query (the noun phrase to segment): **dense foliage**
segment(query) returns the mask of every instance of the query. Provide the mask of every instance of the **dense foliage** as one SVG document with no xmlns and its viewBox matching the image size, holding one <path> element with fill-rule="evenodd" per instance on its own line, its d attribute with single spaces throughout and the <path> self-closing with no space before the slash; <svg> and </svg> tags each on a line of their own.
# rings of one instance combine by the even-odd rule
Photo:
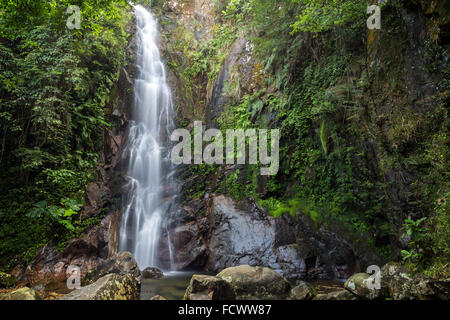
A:
<svg viewBox="0 0 450 320">
<path fill-rule="evenodd" d="M 103 142 L 103 129 L 109 126 L 105 118 L 111 90 L 117 81 L 119 68 L 123 62 L 123 54 L 129 35 L 124 31 L 129 19 L 129 4 L 123 0 L 34 1 L 28 0 L 15 1 L 1 0 L 0 5 L 0 168 L 0 222 L 0 267 L 7 268 L 27 261 L 35 255 L 37 249 L 51 239 L 58 243 L 79 233 L 96 219 L 81 221 L 77 217 L 83 202 L 84 188 L 95 176 L 99 151 Z M 78 5 L 81 10 L 81 29 L 68 29 L 65 22 L 72 16 L 66 10 L 71 5 Z"/>
<path fill-rule="evenodd" d="M 392 1 L 382 5 L 383 28 L 378 32 L 366 30 L 367 8 L 373 1 L 353 1 L 253 0 L 216 1 L 217 12 L 221 12 L 224 27 L 242 29 L 255 46 L 254 52 L 261 61 L 266 83 L 252 93 L 230 103 L 219 120 L 222 129 L 233 128 L 266 127 L 281 128 L 282 132 L 280 173 L 267 181 L 258 176 L 259 171 L 250 165 L 231 172 L 222 166 L 216 168 L 201 166 L 193 173 L 208 176 L 227 176 L 219 182 L 218 191 L 227 193 L 238 199 L 252 195 L 275 216 L 287 213 L 293 215 L 299 211 L 310 216 L 313 221 L 327 226 L 340 225 L 340 230 L 350 242 L 367 242 L 385 259 L 402 260 L 412 264 L 412 268 L 425 268 L 430 275 L 447 274 L 450 255 L 448 226 L 450 218 L 448 207 L 449 184 L 448 85 L 449 70 L 448 47 L 429 40 L 424 40 L 424 62 L 423 72 L 436 79 L 436 92 L 425 100 L 424 86 L 414 85 L 412 91 L 408 86 L 411 80 L 405 59 L 399 59 L 408 48 L 407 19 L 402 11 L 407 8 L 413 12 L 430 12 L 430 1 Z M 201 184 L 192 190 L 192 197 L 199 196 L 206 186 L 217 183 L 212 179 L 203 179 Z M 240 86 L 229 82 L 228 87 Z"/>
</svg>

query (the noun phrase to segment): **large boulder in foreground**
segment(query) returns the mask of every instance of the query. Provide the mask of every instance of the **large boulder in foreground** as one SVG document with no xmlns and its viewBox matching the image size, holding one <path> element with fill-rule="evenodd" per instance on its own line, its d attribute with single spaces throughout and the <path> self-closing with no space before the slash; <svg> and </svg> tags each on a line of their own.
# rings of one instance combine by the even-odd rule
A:
<svg viewBox="0 0 450 320">
<path fill-rule="evenodd" d="M 254 267 L 247 265 L 232 267 L 224 270 L 216 276 L 228 282 L 233 288 L 238 299 L 244 300 L 249 299 L 285 299 L 289 294 L 291 287 L 290 283 L 276 272 L 270 268 Z"/>
<path fill-rule="evenodd" d="M 415 287 L 414 280 L 412 277 L 403 267 L 396 263 L 389 263 L 382 267 L 381 272 L 381 283 L 383 288 L 383 292 L 389 297 L 395 300 L 410 300 L 415 299 L 416 292 Z"/>
<path fill-rule="evenodd" d="M 110 274 L 101 278 L 94 283 L 84 287 L 77 289 L 61 298 L 58 300 L 140 300 L 140 283 L 131 273 L 124 276 L 121 276 L 117 274 Z"/>
<path fill-rule="evenodd" d="M 236 298 L 234 291 L 231 285 L 226 281 L 218 277 L 203 275 L 193 275 L 184 297 L 184 300 L 235 300 Z"/>
<path fill-rule="evenodd" d="M 411 274 L 402 266 L 400 264 L 391 262 L 381 268 L 381 284 L 383 292 L 385 295 L 395 300 L 409 300 L 418 299 L 422 300 L 435 299 L 447 300 L 450 299 L 450 279 L 440 280 L 431 279 L 422 274 Z"/>
<path fill-rule="evenodd" d="M 346 281 L 344 286 L 348 291 L 357 296 L 363 299 L 367 299 L 372 300 L 379 299 L 383 298 L 381 287 L 377 288 L 373 282 L 374 280 L 369 274 L 363 273 L 357 273 L 352 276 Z"/>
<path fill-rule="evenodd" d="M 41 300 L 41 298 L 38 293 L 34 290 L 27 287 L 24 287 L 17 290 L 13 291 L 9 293 L 0 295 L 0 300 Z"/>
<path fill-rule="evenodd" d="M 140 279 L 141 273 L 135 260 L 133 256 L 130 252 L 121 252 L 108 259 L 102 262 L 94 269 L 88 272 L 83 282 L 84 285 L 92 284 L 99 279 L 109 274 L 116 274 L 122 276 L 130 274 L 137 279 Z"/>
</svg>

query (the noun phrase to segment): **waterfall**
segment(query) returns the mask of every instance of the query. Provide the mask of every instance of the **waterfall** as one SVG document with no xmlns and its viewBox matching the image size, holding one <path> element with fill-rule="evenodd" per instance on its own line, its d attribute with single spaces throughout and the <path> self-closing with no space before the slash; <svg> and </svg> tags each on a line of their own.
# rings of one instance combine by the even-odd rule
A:
<svg viewBox="0 0 450 320">
<path fill-rule="evenodd" d="M 119 251 L 130 251 L 134 256 L 141 270 L 147 267 L 157 267 L 167 270 L 172 268 L 173 260 L 173 253 L 172 246 L 166 225 L 171 213 L 174 209 L 177 185 L 172 178 L 174 169 L 170 160 L 169 143 L 170 132 L 173 128 L 173 107 L 170 89 L 166 80 L 165 68 L 162 62 L 157 44 L 158 30 L 158 25 L 156 20 L 148 10 L 139 5 L 135 7 L 138 41 L 137 63 L 139 74 L 135 82 L 135 97 L 127 147 L 130 157 L 127 178 L 129 184 L 120 228 Z"/>
</svg>

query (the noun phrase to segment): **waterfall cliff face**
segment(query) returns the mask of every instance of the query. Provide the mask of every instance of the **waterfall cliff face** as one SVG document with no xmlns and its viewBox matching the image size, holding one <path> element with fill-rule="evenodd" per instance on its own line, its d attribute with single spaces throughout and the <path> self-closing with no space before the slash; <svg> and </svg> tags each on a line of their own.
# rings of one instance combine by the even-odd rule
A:
<svg viewBox="0 0 450 320">
<path fill-rule="evenodd" d="M 135 7 L 137 21 L 138 42 L 137 63 L 139 74 L 135 82 L 135 99 L 132 113 L 133 117 L 130 127 L 128 143 L 128 151 L 130 155 L 127 178 L 129 183 L 128 188 L 128 193 L 125 200 L 125 207 L 120 229 L 119 251 L 130 251 L 134 256 L 141 270 L 147 267 L 158 267 L 170 270 L 173 263 L 173 252 L 169 236 L 165 238 L 167 243 L 163 243 L 162 235 L 167 231 L 165 225 L 166 219 L 174 209 L 176 193 L 176 185 L 173 179 L 173 168 L 170 160 L 169 143 L 170 132 L 173 128 L 173 107 L 170 89 L 167 84 L 165 68 L 162 62 L 157 44 L 158 29 L 157 21 L 148 10 L 139 5 Z M 162 265 L 158 255 L 158 250 L 162 245 L 168 248 L 170 265 Z"/>
</svg>

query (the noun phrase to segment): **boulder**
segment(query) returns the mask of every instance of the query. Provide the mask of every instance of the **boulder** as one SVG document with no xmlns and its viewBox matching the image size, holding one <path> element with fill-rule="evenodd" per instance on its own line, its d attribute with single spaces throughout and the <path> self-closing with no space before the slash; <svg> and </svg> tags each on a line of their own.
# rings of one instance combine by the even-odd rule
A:
<svg viewBox="0 0 450 320">
<path fill-rule="evenodd" d="M 157 295 L 153 297 L 149 300 L 160 300 L 158 301 L 168 300 L 163 297 L 159 295 Z"/>
<path fill-rule="evenodd" d="M 92 284 L 99 279 L 109 274 L 116 274 L 122 276 L 129 274 L 136 278 L 136 279 L 140 279 L 141 273 L 136 262 L 134 258 L 130 252 L 121 252 L 102 262 L 94 269 L 88 272 L 83 282 L 84 285 Z"/>
<path fill-rule="evenodd" d="M 302 281 L 299 281 L 296 286 L 291 290 L 289 295 L 290 299 L 295 300 L 309 300 L 313 299 L 316 295 L 316 293 L 314 289 L 307 283 Z"/>
<path fill-rule="evenodd" d="M 236 296 L 232 287 L 228 282 L 218 277 L 203 275 L 193 275 L 190 281 L 190 283 L 185 293 L 184 300 L 235 300 Z"/>
<path fill-rule="evenodd" d="M 140 284 L 136 278 L 131 274 L 123 276 L 116 274 L 108 274 L 98 280 L 94 283 L 75 290 L 59 299 L 60 300 L 140 300 Z"/>
<path fill-rule="evenodd" d="M 142 279 L 160 279 L 164 277 L 164 275 L 162 271 L 156 268 L 150 267 L 148 267 L 142 271 Z"/>
<path fill-rule="evenodd" d="M 396 263 L 389 263 L 382 267 L 381 272 L 381 282 L 384 293 L 391 298 L 395 300 L 410 300 L 415 299 L 415 286 L 414 281 L 411 275 L 400 265 Z"/>
<path fill-rule="evenodd" d="M 6 273 L 0 272 L 0 288 L 10 288 L 15 286 L 17 282 L 17 279 L 12 275 Z"/>
<path fill-rule="evenodd" d="M 371 300 L 378 299 L 382 298 L 383 296 L 381 288 L 376 288 L 373 283 L 374 279 L 368 274 L 364 273 L 357 273 L 352 276 L 345 282 L 344 286 L 348 291 L 357 296 L 363 299 L 367 299 Z"/>
<path fill-rule="evenodd" d="M 437 280 L 433 281 L 428 284 L 434 292 L 434 298 L 444 300 L 450 300 L 450 278 L 446 278 L 448 279 Z"/>
<path fill-rule="evenodd" d="M 9 293 L 0 295 L 0 300 L 41 300 L 41 298 L 39 294 L 34 290 L 27 287 L 24 287 L 17 290 L 13 291 Z"/>
<path fill-rule="evenodd" d="M 403 267 L 400 264 L 391 262 L 381 268 L 381 281 L 382 289 L 385 295 L 395 300 L 409 300 L 418 299 L 422 300 L 435 299 L 449 300 L 450 296 L 450 279 L 444 280 L 439 280 L 431 279 L 422 274 L 411 274 Z"/>
<path fill-rule="evenodd" d="M 340 291 L 336 291 L 325 294 L 319 294 L 312 299 L 314 300 L 358 300 L 356 296 L 346 290 L 338 290 Z"/>
<path fill-rule="evenodd" d="M 217 276 L 231 284 L 236 294 L 237 298 L 242 300 L 249 299 L 283 299 L 287 297 L 291 288 L 290 284 L 286 279 L 270 268 L 254 267 L 247 265 L 228 268 L 219 273 Z"/>
</svg>

